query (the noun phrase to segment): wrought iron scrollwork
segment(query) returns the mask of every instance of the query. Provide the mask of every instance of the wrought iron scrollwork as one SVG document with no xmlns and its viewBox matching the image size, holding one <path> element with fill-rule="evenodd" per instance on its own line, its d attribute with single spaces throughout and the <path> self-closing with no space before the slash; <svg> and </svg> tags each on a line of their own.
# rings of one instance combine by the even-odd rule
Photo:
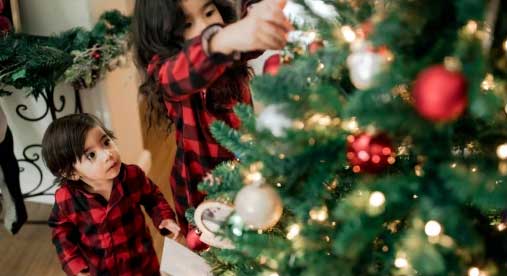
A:
<svg viewBox="0 0 507 276">
<path fill-rule="evenodd" d="M 40 152 L 42 148 L 42 144 L 31 144 L 23 149 L 23 158 L 18 160 L 21 174 L 26 171 L 25 165 L 28 165 L 34 168 L 39 175 L 35 182 L 34 186 L 29 191 L 24 193 L 23 196 L 27 198 L 42 196 L 51 196 L 55 194 L 50 192 L 58 183 L 54 182 L 47 187 L 42 187 L 44 176 L 43 171 L 39 165 L 41 155 Z M 24 104 L 19 104 L 16 108 L 16 112 L 21 119 L 31 122 L 37 122 L 42 120 L 50 114 L 52 120 L 57 119 L 57 115 L 64 110 L 66 103 L 65 94 L 58 97 L 59 103 L 58 107 L 55 102 L 54 86 L 40 94 L 40 97 L 43 101 L 45 105 L 45 110 L 42 115 L 35 117 L 30 117 L 24 114 L 22 114 L 28 110 L 28 106 Z M 78 89 L 74 89 L 75 103 L 73 113 L 82 113 L 82 107 Z M 33 151 L 31 156 L 29 151 Z"/>
</svg>

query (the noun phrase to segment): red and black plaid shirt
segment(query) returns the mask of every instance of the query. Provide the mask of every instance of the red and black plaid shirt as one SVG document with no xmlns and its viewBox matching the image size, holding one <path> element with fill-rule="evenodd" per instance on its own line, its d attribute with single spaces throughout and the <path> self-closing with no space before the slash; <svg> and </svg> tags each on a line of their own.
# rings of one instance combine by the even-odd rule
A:
<svg viewBox="0 0 507 276">
<path fill-rule="evenodd" d="M 118 177 L 114 179 L 109 202 L 100 195 L 88 192 L 82 187 L 83 183 L 70 181 L 61 185 L 55 193 L 55 203 L 49 219 L 49 225 L 52 229 L 53 242 L 64 271 L 69 275 L 75 275 L 84 269 L 88 268 L 91 275 L 159 275 L 159 263 L 152 244 L 152 239 L 146 224 L 145 219 L 140 207 L 143 206 L 157 228 L 163 219 L 174 219 L 173 211 L 156 185 L 151 182 L 140 168 L 134 165 L 128 165 L 122 164 Z"/>
<path fill-rule="evenodd" d="M 187 208 L 196 206 L 203 201 L 205 195 L 197 190 L 197 185 L 208 172 L 221 162 L 234 159 L 234 155 L 217 143 L 210 133 L 209 127 L 216 119 L 221 120 L 233 128 L 238 128 L 241 123 L 231 107 L 239 102 L 251 105 L 252 101 L 248 81 L 238 81 L 241 88 L 239 101 L 234 100 L 228 105 L 229 107 L 218 112 L 210 109 L 206 93 L 208 87 L 219 82 L 227 68 L 233 64 L 233 58 L 219 53 L 208 55 L 203 48 L 207 38 L 206 32 L 211 28 L 207 28 L 199 37 L 192 39 L 180 53 L 165 61 L 159 61 L 156 55 L 148 68 L 148 74 L 156 73 L 160 88 L 166 96 L 165 104 L 169 117 L 175 124 L 177 150 L 170 178 L 170 182 L 175 203 L 177 217 L 183 234 L 188 231 L 188 224 L 185 218 L 185 212 Z M 249 59 L 259 56 L 262 52 L 252 52 L 241 56 L 241 62 L 245 62 Z"/>
</svg>

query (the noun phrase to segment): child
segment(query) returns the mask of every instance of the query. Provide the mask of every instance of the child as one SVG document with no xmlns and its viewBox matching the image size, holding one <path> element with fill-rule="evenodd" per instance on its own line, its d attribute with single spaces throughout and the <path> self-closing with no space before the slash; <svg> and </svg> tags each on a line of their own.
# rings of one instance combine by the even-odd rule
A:
<svg viewBox="0 0 507 276">
<path fill-rule="evenodd" d="M 179 228 L 173 219 L 174 214 L 160 191 L 145 175 L 139 167 L 121 163 L 119 152 L 113 140 L 115 136 L 97 118 L 89 114 L 75 114 L 60 118 L 51 123 L 44 135 L 42 145 L 42 155 L 50 171 L 59 178 L 61 184 L 55 195 L 55 203 L 49 219 L 49 225 L 52 229 L 53 242 L 55 246 L 64 271 L 69 275 L 159 275 L 159 263 L 152 244 L 152 240 L 140 207 L 142 205 L 162 233 L 171 232 L 178 236 Z"/>
<path fill-rule="evenodd" d="M 170 181 L 176 208 L 177 217 L 182 233 L 186 235 L 189 230 L 185 216 L 185 210 L 190 207 L 196 207 L 205 196 L 197 190 L 197 185 L 209 171 L 222 161 L 234 159 L 233 154 L 218 144 L 211 135 L 209 128 L 212 122 L 218 119 L 223 121 L 233 128 L 238 128 L 240 123 L 232 108 L 238 103 L 252 105 L 249 82 L 251 76 L 246 61 L 261 54 L 258 50 L 273 49 L 281 49 L 286 44 L 287 34 L 292 28 L 282 11 L 286 0 L 266 0 L 249 6 L 248 13 L 244 18 L 236 22 L 236 13 L 229 0 L 137 0 L 134 12 L 134 42 L 138 66 L 146 72 L 146 82 L 140 87 L 141 93 L 145 95 L 150 109 L 148 120 L 154 119 L 161 124 L 175 127 L 177 150 L 171 174 Z"/>
</svg>

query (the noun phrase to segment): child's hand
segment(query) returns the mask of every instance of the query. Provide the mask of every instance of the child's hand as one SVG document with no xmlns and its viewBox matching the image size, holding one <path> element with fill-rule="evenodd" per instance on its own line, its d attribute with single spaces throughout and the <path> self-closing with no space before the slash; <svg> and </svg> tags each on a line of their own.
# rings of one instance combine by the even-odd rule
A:
<svg viewBox="0 0 507 276">
<path fill-rule="evenodd" d="M 163 229 L 169 230 L 169 231 L 174 234 L 173 239 L 176 239 L 178 236 L 180 231 L 180 227 L 178 226 L 174 220 L 168 219 L 164 219 L 160 224 L 158 228 L 162 230 Z"/>
<path fill-rule="evenodd" d="M 229 54 L 236 50 L 244 52 L 256 50 L 277 49 L 283 48 L 287 42 L 287 33 L 293 29 L 291 24 L 282 12 L 287 0 L 265 0 L 261 2 L 253 4 L 246 17 L 237 22 L 227 26 L 213 37 L 210 43 L 210 52 L 220 52 L 225 54 Z"/>
<path fill-rule="evenodd" d="M 77 276 L 90 276 L 90 273 L 88 272 L 81 272 L 76 275 Z"/>
</svg>

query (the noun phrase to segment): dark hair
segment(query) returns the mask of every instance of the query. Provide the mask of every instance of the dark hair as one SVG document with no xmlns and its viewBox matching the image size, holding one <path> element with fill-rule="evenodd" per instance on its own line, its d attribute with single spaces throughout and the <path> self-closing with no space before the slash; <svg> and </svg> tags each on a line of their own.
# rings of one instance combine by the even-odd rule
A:
<svg viewBox="0 0 507 276">
<path fill-rule="evenodd" d="M 168 117 L 164 101 L 164 91 L 158 87 L 157 74 L 147 75 L 146 70 L 154 55 L 158 55 L 161 62 L 175 55 L 183 49 L 184 41 L 183 36 L 185 17 L 180 5 L 181 0 L 136 0 L 132 28 L 136 64 L 144 75 L 144 80 L 140 87 L 140 92 L 147 99 L 148 111 L 145 117 L 150 127 L 152 122 L 161 123 L 169 127 L 172 123 Z M 211 109 L 218 112 L 229 103 L 232 99 L 239 100 L 243 97 L 239 92 L 243 86 L 247 85 L 252 73 L 246 63 L 238 63 L 227 69 L 223 76 L 208 88 L 208 97 Z M 223 19 L 225 24 L 229 24 L 235 21 L 237 16 L 231 0 L 212 0 Z"/>
<path fill-rule="evenodd" d="M 42 156 L 45 163 L 51 172 L 60 180 L 67 178 L 74 172 L 74 164 L 83 157 L 86 137 L 89 131 L 96 127 L 100 127 L 111 138 L 115 138 L 113 132 L 106 128 L 102 122 L 98 118 L 91 114 L 85 113 L 68 115 L 57 119 L 51 123 L 45 132 L 42 142 Z"/>
</svg>

